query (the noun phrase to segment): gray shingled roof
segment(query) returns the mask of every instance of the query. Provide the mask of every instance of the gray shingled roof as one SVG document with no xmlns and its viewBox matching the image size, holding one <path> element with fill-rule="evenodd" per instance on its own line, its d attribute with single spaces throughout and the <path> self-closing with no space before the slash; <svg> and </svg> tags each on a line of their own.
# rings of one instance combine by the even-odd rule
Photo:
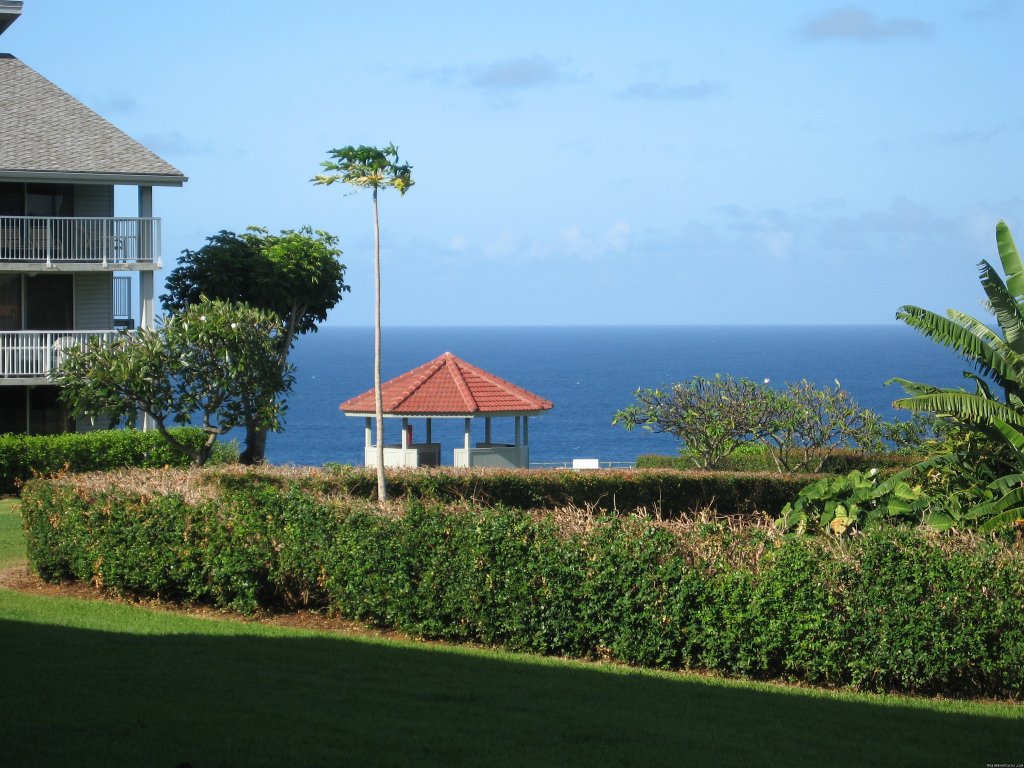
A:
<svg viewBox="0 0 1024 768">
<path fill-rule="evenodd" d="M 6 54 L 0 54 L 0 177 L 39 174 L 43 177 L 66 174 L 93 177 L 110 177 L 110 182 L 117 182 L 119 177 L 127 183 L 139 183 L 179 185 L 186 180 L 182 173 L 19 60 Z"/>
</svg>

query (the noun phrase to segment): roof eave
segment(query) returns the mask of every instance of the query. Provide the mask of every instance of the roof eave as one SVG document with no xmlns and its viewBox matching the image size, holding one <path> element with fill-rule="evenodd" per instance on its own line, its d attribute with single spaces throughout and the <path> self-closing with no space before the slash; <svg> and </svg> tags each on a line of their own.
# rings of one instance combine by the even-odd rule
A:
<svg viewBox="0 0 1024 768">
<path fill-rule="evenodd" d="M 10 170 L 0 169 L 0 181 L 17 181 L 50 183 L 131 185 L 148 186 L 169 186 L 180 187 L 189 180 L 183 175 L 159 174 L 101 173 L 53 171 Z"/>
<path fill-rule="evenodd" d="M 382 415 L 386 418 L 460 418 L 493 417 L 536 416 L 541 415 L 552 409 L 547 409 L 512 411 L 485 411 L 441 413 L 433 412 L 386 412 Z M 359 417 L 371 417 L 375 416 L 375 411 L 351 411 L 343 410 L 344 416 Z"/>
<path fill-rule="evenodd" d="M 12 24 L 19 18 L 22 11 L 22 2 L 19 0 L 0 0 L 0 35 Z"/>
</svg>

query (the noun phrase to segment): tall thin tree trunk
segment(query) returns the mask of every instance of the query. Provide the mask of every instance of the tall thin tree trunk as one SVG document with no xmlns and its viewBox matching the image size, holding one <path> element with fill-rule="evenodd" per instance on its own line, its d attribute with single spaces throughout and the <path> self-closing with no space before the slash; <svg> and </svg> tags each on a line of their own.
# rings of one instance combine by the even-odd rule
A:
<svg viewBox="0 0 1024 768">
<path fill-rule="evenodd" d="M 381 351 L 381 299 L 380 238 L 377 195 L 379 190 L 373 187 L 373 202 L 375 249 L 375 317 L 374 362 L 375 412 L 376 420 L 376 454 L 378 497 L 379 503 L 386 500 L 386 484 L 384 470 L 383 415 Z"/>
</svg>

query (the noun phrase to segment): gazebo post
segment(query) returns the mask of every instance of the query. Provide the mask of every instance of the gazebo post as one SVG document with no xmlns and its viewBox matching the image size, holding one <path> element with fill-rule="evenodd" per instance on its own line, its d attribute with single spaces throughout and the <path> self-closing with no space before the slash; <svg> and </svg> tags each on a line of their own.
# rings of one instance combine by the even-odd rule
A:
<svg viewBox="0 0 1024 768">
<path fill-rule="evenodd" d="M 426 437 L 426 443 L 428 444 L 432 443 L 432 420 L 429 416 L 426 419 L 426 429 L 425 433 Z"/>
<path fill-rule="evenodd" d="M 529 445 L 529 416 L 523 416 L 523 445 Z"/>
<path fill-rule="evenodd" d="M 402 426 L 401 447 L 404 451 L 409 448 L 408 437 L 408 418 L 403 416 L 402 421 Z"/>
<path fill-rule="evenodd" d="M 372 444 L 371 418 L 367 417 L 365 420 L 364 435 L 364 444 L 366 448 L 370 448 Z"/>
<path fill-rule="evenodd" d="M 464 421 L 464 449 L 468 452 L 471 447 L 471 418 L 467 417 Z"/>
<path fill-rule="evenodd" d="M 521 428 L 521 417 L 516 415 L 515 420 L 515 446 L 520 446 Z"/>
<path fill-rule="evenodd" d="M 489 417 L 485 417 L 485 443 L 489 445 L 492 441 L 491 426 L 491 417 L 487 416 Z"/>
</svg>

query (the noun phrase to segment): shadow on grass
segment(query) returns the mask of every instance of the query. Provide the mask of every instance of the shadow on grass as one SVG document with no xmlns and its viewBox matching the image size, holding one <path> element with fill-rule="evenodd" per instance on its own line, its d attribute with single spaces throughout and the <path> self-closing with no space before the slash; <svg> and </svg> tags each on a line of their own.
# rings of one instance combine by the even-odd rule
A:
<svg viewBox="0 0 1024 768">
<path fill-rule="evenodd" d="M 0 750 L 4 765 L 258 766 L 361 766 L 638 765 L 794 766 L 965 765 L 1024 762 L 1021 719 L 941 712 L 902 704 L 889 705 L 716 685 L 676 677 L 608 671 L 591 667 L 325 636 L 204 634 L 132 634 L 0 620 L 0 657 L 4 658 Z"/>
</svg>

